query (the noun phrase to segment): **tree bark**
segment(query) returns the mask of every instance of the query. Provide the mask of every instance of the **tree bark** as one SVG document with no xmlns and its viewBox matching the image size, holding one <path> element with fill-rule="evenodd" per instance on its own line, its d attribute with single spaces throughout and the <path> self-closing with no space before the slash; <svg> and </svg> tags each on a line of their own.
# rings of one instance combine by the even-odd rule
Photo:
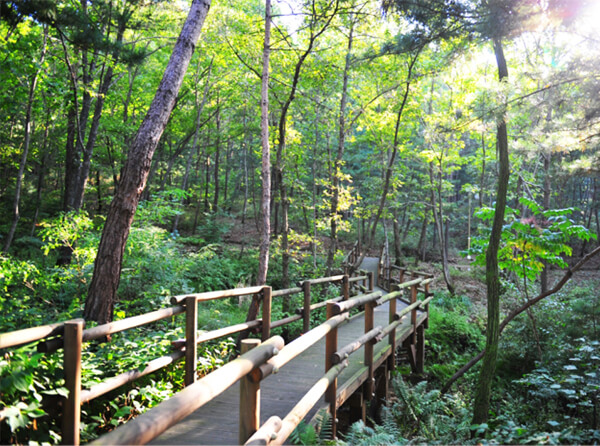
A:
<svg viewBox="0 0 600 446">
<path fill-rule="evenodd" d="M 112 320 L 125 246 L 133 219 L 150 170 L 152 157 L 168 121 L 186 72 L 202 27 L 210 7 L 211 0 L 193 0 L 188 16 L 177 41 L 156 94 L 130 148 L 117 192 L 111 204 L 103 231 L 96 258 L 93 277 L 85 304 L 84 318 L 106 323 Z"/>
<path fill-rule="evenodd" d="M 486 256 L 487 315 L 486 342 L 486 347 L 474 401 L 473 410 L 473 424 L 482 424 L 488 420 L 491 389 L 495 373 L 500 329 L 499 325 L 500 309 L 499 301 L 500 297 L 500 281 L 499 276 L 498 253 L 506 206 L 509 177 L 508 139 L 506 118 L 503 113 L 497 124 L 497 144 L 499 168 L 494 219 Z M 493 38 L 493 46 L 497 62 L 499 81 L 505 81 L 509 75 L 500 38 Z"/>
</svg>

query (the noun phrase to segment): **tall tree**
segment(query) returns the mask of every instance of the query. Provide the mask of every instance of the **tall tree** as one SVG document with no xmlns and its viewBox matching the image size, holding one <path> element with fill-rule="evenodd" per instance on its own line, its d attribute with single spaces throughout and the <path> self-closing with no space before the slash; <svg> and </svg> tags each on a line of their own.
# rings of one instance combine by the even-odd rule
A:
<svg viewBox="0 0 600 446">
<path fill-rule="evenodd" d="M 33 119 L 32 114 L 36 90 L 40 73 L 45 59 L 48 39 L 48 27 L 46 24 L 43 29 L 43 38 L 41 50 L 39 58 L 35 65 L 36 67 L 34 71 L 31 75 L 27 85 L 28 89 L 27 103 L 23 125 L 24 130 L 23 147 L 22 153 L 16 180 L 15 195 L 13 203 L 13 216 L 11 225 L 3 246 L 3 251 L 8 252 L 13 240 L 18 223 L 20 219 L 20 212 L 19 208 L 24 175 L 31 142 L 32 130 L 32 123 Z"/>
<path fill-rule="evenodd" d="M 193 0 L 186 20 L 174 48 L 155 96 L 130 148 L 123 170 L 117 192 L 111 204 L 103 231 L 96 258 L 93 277 L 85 304 L 84 317 L 103 323 L 111 321 L 118 287 L 125 246 L 138 204 L 149 174 L 152 158 L 172 111 L 212 0 Z"/>
<path fill-rule="evenodd" d="M 269 259 L 270 235 L 270 224 L 271 212 L 270 208 L 271 192 L 271 170 L 269 132 L 269 96 L 268 92 L 271 22 L 271 0 L 265 0 L 265 25 L 263 49 L 262 64 L 261 87 L 261 135 L 262 157 L 262 187 L 261 210 L 262 224 L 261 226 L 260 237 L 259 267 L 257 280 L 257 284 L 261 285 L 266 283 Z"/>
</svg>

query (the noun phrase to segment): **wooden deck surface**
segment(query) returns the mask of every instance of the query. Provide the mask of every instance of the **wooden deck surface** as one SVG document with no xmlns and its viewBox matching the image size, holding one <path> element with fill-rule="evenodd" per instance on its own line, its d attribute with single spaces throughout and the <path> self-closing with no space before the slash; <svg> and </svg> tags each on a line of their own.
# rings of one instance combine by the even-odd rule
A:
<svg viewBox="0 0 600 446">
<path fill-rule="evenodd" d="M 239 402 L 239 382 L 209 403 L 205 405 L 154 440 L 151 444 L 191 445 L 238 444 Z M 261 382 L 261 425 L 270 417 L 274 415 L 284 418 L 291 409 L 325 372 L 325 343 L 323 339 L 286 365 L 277 374 L 271 375 Z M 364 353 L 362 348 L 350 356 L 350 364 L 341 374 L 338 379 L 338 396 L 350 386 L 354 387 L 360 384 L 357 380 L 364 370 Z M 338 348 L 341 348 L 364 333 L 364 315 L 360 313 L 338 328 Z M 388 304 L 376 308 L 374 326 L 385 326 L 389 324 Z M 382 360 L 390 354 L 389 342 L 385 340 L 375 345 L 374 357 Z M 403 324 L 396 330 L 398 342 L 404 340 L 412 330 L 409 316 L 404 318 Z M 310 420 L 320 408 L 327 407 L 322 398 L 305 419 Z M 419 323 L 424 319 L 425 315 L 420 314 Z M 398 312 L 402 307 L 402 303 L 398 303 Z"/>
</svg>

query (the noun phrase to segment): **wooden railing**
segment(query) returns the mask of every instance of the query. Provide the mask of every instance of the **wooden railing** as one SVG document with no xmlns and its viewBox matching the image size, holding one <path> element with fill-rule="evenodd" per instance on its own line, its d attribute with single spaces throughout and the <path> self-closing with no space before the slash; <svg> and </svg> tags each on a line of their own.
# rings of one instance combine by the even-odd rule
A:
<svg viewBox="0 0 600 446">
<path fill-rule="evenodd" d="M 335 438 L 337 427 L 337 409 L 362 385 L 366 386 L 364 394 L 370 400 L 374 395 L 374 381 L 375 369 L 383 365 L 386 369 L 394 366 L 397 336 L 395 331 L 403 322 L 403 318 L 410 314 L 413 336 L 408 337 L 406 346 L 412 351 L 416 370 L 422 372 L 424 349 L 424 331 L 428 318 L 428 307 L 432 297 L 428 297 L 428 287 L 431 279 L 420 278 L 398 285 L 396 291 L 383 296 L 380 291 L 354 297 L 347 301 L 327 303 L 327 321 L 310 332 L 310 340 L 304 339 L 307 335 L 285 346 L 278 356 L 271 359 L 251 374 L 256 381 L 264 379 L 273 370 L 279 369 L 295 356 L 316 342 L 316 338 L 326 338 L 325 373 L 283 419 L 276 416 L 270 418 L 246 441 L 245 445 L 283 445 L 291 433 L 325 394 L 329 407 L 332 425 L 332 434 Z M 365 306 L 364 334 L 339 349 L 337 334 L 339 326 L 348 320 L 350 309 Z M 337 387 L 337 377 L 349 365 L 348 357 L 357 351 L 364 346 L 364 367 L 354 375 L 356 379 L 340 393 Z M 374 327 L 374 308 L 388 302 L 390 306 L 390 317 L 388 326 Z M 397 300 L 402 298 L 406 289 L 410 290 L 410 305 L 397 312 Z M 389 343 L 388 348 L 374 355 L 375 345 L 387 338 Z M 417 301 L 418 286 L 426 290 L 426 299 Z M 422 309 L 421 318 L 418 317 L 418 309 Z"/>
<path fill-rule="evenodd" d="M 357 240 L 350 251 L 343 260 L 342 264 L 345 274 L 350 274 L 353 267 L 356 265 L 360 258 L 361 254 L 361 250 L 362 246 L 359 240 Z"/>
<path fill-rule="evenodd" d="M 366 395 L 373 395 L 374 370 L 391 357 L 388 363 L 393 364 L 397 337 L 395 331 L 409 313 L 413 325 L 409 342 L 413 347 L 417 364 L 424 353 L 424 329 L 428 314 L 429 297 L 420 302 L 416 300 L 418 286 L 427 287 L 431 279 L 419 278 L 399 285 L 397 291 L 382 296 L 380 291 L 359 295 L 347 300 L 332 299 L 326 303 L 327 320 L 285 346 L 282 339 L 278 337 L 271 338 L 260 344 L 258 340 L 245 340 L 247 353 L 194 383 L 175 396 L 97 440 L 92 444 L 143 444 L 150 441 L 241 379 L 240 391 L 239 444 L 263 444 L 276 445 L 283 444 L 294 429 L 326 393 L 332 420 L 332 432 L 335 437 L 337 425 L 336 418 L 337 410 L 353 392 L 337 393 L 337 377 L 349 364 L 348 357 L 364 346 L 364 368 L 353 383 L 355 389 L 364 383 L 367 387 Z M 271 417 L 263 426 L 259 426 L 260 414 L 260 382 L 284 366 L 323 338 L 326 340 L 325 373 L 284 418 Z M 364 334 L 348 345 L 338 348 L 337 332 L 339 327 L 349 319 L 349 311 L 360 306 L 365 306 Z M 390 306 L 389 325 L 374 327 L 374 308 L 388 302 Z M 401 298 L 405 289 L 410 289 L 412 303 L 400 311 L 396 311 L 397 300 Z M 389 338 L 389 348 L 377 356 L 373 355 L 375 344 Z M 311 283 L 322 283 L 320 278 Z M 422 367 L 422 358 L 417 367 Z M 421 319 L 417 316 L 421 308 Z"/>
<path fill-rule="evenodd" d="M 384 247 L 383 248 L 378 266 L 377 279 L 378 286 L 388 291 L 392 290 L 394 286 L 403 283 L 406 277 L 409 276 L 413 279 L 419 277 L 430 279 L 435 276 L 432 274 L 414 271 L 409 270 L 409 269 L 391 264 L 391 260 Z M 423 288 L 419 291 L 425 291 Z"/>
<path fill-rule="evenodd" d="M 341 283 L 342 295 L 330 301 L 342 301 L 350 298 L 350 290 L 353 285 L 373 287 L 373 274 L 366 274 L 361 276 L 351 277 L 344 275 L 315 279 L 305 280 L 300 287 L 283 290 L 273 291 L 270 286 L 262 286 L 175 296 L 171 298 L 172 307 L 163 309 L 86 329 L 84 319 L 79 319 L 0 334 L 0 349 L 13 348 L 38 341 L 37 348 L 39 352 L 52 353 L 62 348 L 65 383 L 68 393 L 63 409 L 62 441 L 66 444 L 79 444 L 81 405 L 135 380 L 168 366 L 185 357 L 185 385 L 191 386 L 197 383 L 197 344 L 249 330 L 261 330 L 261 338 L 264 342 L 269 338 L 271 329 L 303 319 L 303 332 L 309 331 L 311 312 L 325 306 L 327 302 L 312 304 L 312 290 L 314 285 L 334 283 Z M 81 357 L 85 342 L 101 339 L 116 333 L 176 316 L 176 315 L 186 313 L 185 339 L 172 342 L 173 352 L 148 362 L 143 369 L 130 370 L 108 379 L 87 389 L 82 389 L 81 382 L 82 368 Z M 255 295 L 262 300 L 262 318 L 204 333 L 198 335 L 198 303 L 218 299 L 248 295 Z M 297 293 L 304 293 L 304 306 L 296 311 L 295 315 L 276 321 L 271 321 L 272 298 L 282 296 L 289 296 Z"/>
</svg>

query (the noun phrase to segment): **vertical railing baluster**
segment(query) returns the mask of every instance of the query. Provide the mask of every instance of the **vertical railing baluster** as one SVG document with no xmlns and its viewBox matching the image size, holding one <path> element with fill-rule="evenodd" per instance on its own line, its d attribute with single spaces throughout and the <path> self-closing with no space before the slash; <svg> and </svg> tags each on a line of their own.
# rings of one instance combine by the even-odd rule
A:
<svg viewBox="0 0 600 446">
<path fill-rule="evenodd" d="M 260 381 L 253 381 L 249 374 L 240 380 L 239 417 L 239 444 L 242 445 L 260 428 Z M 258 339 L 249 338 L 241 341 L 241 355 L 256 347 L 261 343 Z"/>
<path fill-rule="evenodd" d="M 414 308 L 411 313 L 411 321 L 413 326 L 412 345 L 416 344 L 417 340 L 417 310 L 418 309 Z M 411 301 L 410 299 L 411 304 L 416 303 L 417 299 L 417 284 L 411 285 Z M 415 279 L 417 275 L 413 273 L 411 276 L 411 279 Z"/>
<path fill-rule="evenodd" d="M 271 315 L 272 299 L 272 287 L 268 286 L 263 287 L 262 295 L 263 299 L 262 306 L 262 342 L 266 341 L 270 336 Z"/>
<path fill-rule="evenodd" d="M 303 320 L 303 333 L 309 332 L 310 328 L 310 316 L 311 310 L 310 312 L 311 300 L 311 283 L 308 279 L 302 283 L 304 295 Z"/>
<path fill-rule="evenodd" d="M 188 296 L 185 301 L 186 305 L 186 333 L 185 362 L 185 385 L 188 386 L 194 383 L 197 377 L 197 345 L 196 341 L 197 337 L 198 313 L 196 297 L 194 296 Z"/>
<path fill-rule="evenodd" d="M 81 386 L 81 367 L 82 345 L 83 329 L 86 322 L 82 319 L 72 320 L 65 322 L 64 329 L 64 363 L 65 385 L 68 391 L 68 396 L 66 400 L 63 415 L 63 425 L 62 440 L 63 444 L 80 445 L 80 428 L 81 406 L 80 398 Z"/>
<path fill-rule="evenodd" d="M 368 401 L 372 399 L 374 392 L 374 380 L 373 357 L 375 340 L 371 340 L 364 345 L 364 362 L 368 369 L 368 376 L 365 389 L 366 393 L 365 397 Z M 376 302 L 372 301 L 365 304 L 364 323 L 364 332 L 366 333 L 374 328 L 374 310 L 376 306 Z"/>
<path fill-rule="evenodd" d="M 343 300 L 348 300 L 350 296 L 349 277 L 347 274 L 344 274 L 342 281 L 342 290 Z"/>
<path fill-rule="evenodd" d="M 396 358 L 396 331 L 395 329 L 390 332 L 388 340 L 391 348 L 391 353 L 389 359 L 388 369 L 391 371 L 395 370 Z M 389 301 L 389 324 L 393 323 L 395 320 L 395 315 L 397 311 L 397 297 L 395 297 Z M 398 290 L 398 286 L 395 286 L 393 290 L 390 290 L 393 292 Z"/>
<path fill-rule="evenodd" d="M 338 349 L 338 331 L 337 327 L 330 330 L 326 335 L 325 350 L 325 372 L 327 373 L 333 365 L 333 355 Z M 335 440 L 337 433 L 337 378 L 335 378 L 328 388 L 325 397 L 325 401 L 329 403 L 332 422 L 332 436 Z M 326 307 L 326 316 L 328 320 L 335 315 L 335 303 L 329 302 Z"/>
</svg>

